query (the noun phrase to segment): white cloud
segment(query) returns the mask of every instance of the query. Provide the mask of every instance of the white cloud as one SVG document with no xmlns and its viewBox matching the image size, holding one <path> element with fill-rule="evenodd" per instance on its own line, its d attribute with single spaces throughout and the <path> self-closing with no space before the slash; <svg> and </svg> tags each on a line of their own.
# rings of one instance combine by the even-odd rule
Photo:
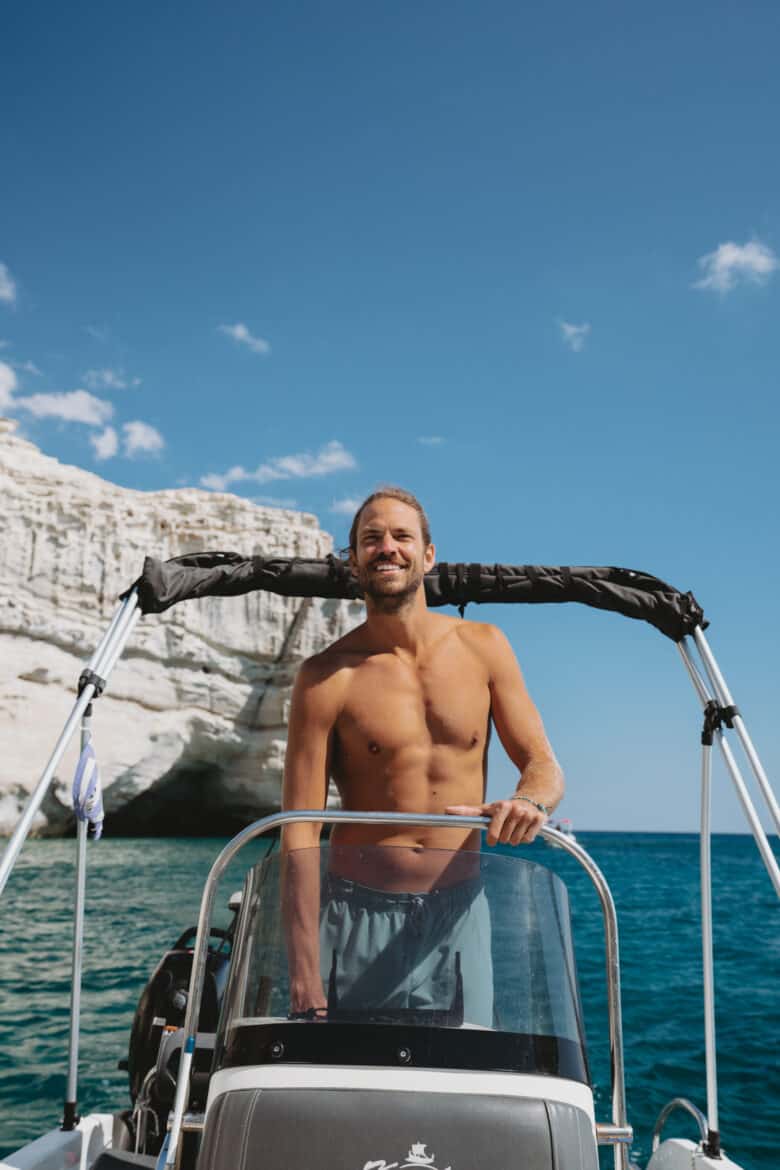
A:
<svg viewBox="0 0 780 1170">
<path fill-rule="evenodd" d="M 17 385 L 17 379 L 14 369 L 7 363 L 0 361 L 0 411 L 9 409 L 14 405 L 13 398 L 13 394 Z"/>
<path fill-rule="evenodd" d="M 159 431 L 149 424 L 139 420 L 134 420 L 123 425 L 124 452 L 126 456 L 132 457 L 140 453 L 158 453 L 165 447 L 165 441 Z"/>
<path fill-rule="evenodd" d="M 235 341 L 245 345 L 254 352 L 260 354 L 268 354 L 271 348 L 270 343 L 264 339 L 253 335 L 244 323 L 239 322 L 233 325 L 222 324 L 218 326 L 218 330 L 230 337 Z"/>
<path fill-rule="evenodd" d="M 64 421 L 77 422 L 92 426 L 102 426 L 113 416 L 113 407 L 110 403 L 95 397 L 83 389 L 65 392 L 41 393 L 15 398 L 13 404 L 15 408 L 27 411 L 37 418 L 58 418 Z"/>
<path fill-rule="evenodd" d="M 353 469 L 357 466 L 355 459 L 340 442 L 335 440 L 326 444 L 315 454 L 305 453 L 278 457 L 259 467 L 253 475 L 260 482 L 266 482 L 277 479 L 316 477 L 340 471 Z"/>
<path fill-rule="evenodd" d="M 439 435 L 430 435 L 426 436 L 418 436 L 416 442 L 425 446 L 430 446 L 430 447 L 443 445 L 445 441 L 444 437 Z"/>
<path fill-rule="evenodd" d="M 210 473 L 201 476 L 199 481 L 201 486 L 209 490 L 217 492 L 221 492 L 226 490 L 228 483 L 223 477 L 215 473 Z"/>
<path fill-rule="evenodd" d="M 354 516 L 363 501 L 355 497 L 346 497 L 339 499 L 333 500 L 329 508 L 329 512 L 339 515 L 345 515 Z"/>
<path fill-rule="evenodd" d="M 82 388 L 67 392 L 52 392 L 18 396 L 16 374 L 12 366 L 0 360 L 0 410 L 13 411 L 26 411 L 37 419 L 51 418 L 97 427 L 104 426 L 113 415 L 113 404 L 97 398 Z M 25 363 L 20 367 L 29 371 L 38 372 L 32 363 Z"/>
<path fill-rule="evenodd" d="M 214 473 L 210 473 L 201 477 L 200 482 L 201 485 L 212 490 L 221 492 L 226 490 L 230 484 L 253 478 L 252 475 L 240 466 L 234 466 L 222 474 Z"/>
<path fill-rule="evenodd" d="M 584 346 L 586 340 L 591 331 L 591 327 L 590 323 L 585 323 L 577 325 L 560 320 L 559 324 L 563 341 L 574 352 L 581 352 Z"/>
<path fill-rule="evenodd" d="M 253 497 L 253 502 L 260 505 L 289 509 L 297 507 L 297 500 L 289 497 L 277 497 L 265 495 Z"/>
<path fill-rule="evenodd" d="M 97 398 L 82 388 L 67 392 L 52 392 L 18 396 L 16 373 L 10 364 L 0 361 L 0 410 L 13 411 L 26 411 L 37 419 L 52 418 L 96 427 L 104 426 L 113 415 L 113 404 Z M 33 363 L 25 363 L 23 368 L 29 368 Z"/>
<path fill-rule="evenodd" d="M 16 367 L 35 376 L 41 376 L 42 372 L 34 362 L 28 360 L 17 364 L 19 365 Z"/>
<path fill-rule="evenodd" d="M 105 460 L 114 457 L 118 450 L 118 438 L 116 430 L 113 427 L 109 426 L 98 435 L 90 435 L 90 441 L 95 451 L 95 457 L 99 460 Z"/>
<path fill-rule="evenodd" d="M 83 327 L 86 333 L 95 340 L 104 343 L 108 341 L 110 336 L 109 328 L 90 324 Z"/>
<path fill-rule="evenodd" d="M 6 264 L 0 262 L 0 301 L 9 304 L 14 304 L 16 300 L 16 284 Z"/>
<path fill-rule="evenodd" d="M 263 484 L 277 480 L 317 477 L 356 468 L 357 464 L 353 455 L 337 440 L 325 444 L 317 453 L 303 453 L 276 457 L 260 465 L 253 471 L 248 471 L 241 466 L 234 466 L 223 474 L 211 473 L 200 478 L 201 486 L 223 492 L 233 483 L 247 481 Z"/>
<path fill-rule="evenodd" d="M 694 288 L 725 293 L 731 290 L 741 281 L 764 284 L 778 267 L 778 259 L 772 249 L 756 240 L 741 245 L 730 241 L 719 245 L 716 250 L 699 258 L 697 264 L 704 273 L 701 279 L 693 283 Z"/>
<path fill-rule="evenodd" d="M 85 384 L 91 389 L 95 390 L 104 389 L 113 390 L 111 389 L 121 390 L 130 387 L 137 387 L 142 383 L 139 377 L 128 378 L 124 370 L 105 367 L 104 368 L 87 370 L 83 376 Z"/>
<path fill-rule="evenodd" d="M 229 485 L 237 480 L 246 478 L 246 473 L 243 468 L 237 467 L 222 475 L 215 473 L 209 473 L 200 477 L 200 483 L 202 487 L 218 492 L 222 492 L 226 491 Z"/>
</svg>

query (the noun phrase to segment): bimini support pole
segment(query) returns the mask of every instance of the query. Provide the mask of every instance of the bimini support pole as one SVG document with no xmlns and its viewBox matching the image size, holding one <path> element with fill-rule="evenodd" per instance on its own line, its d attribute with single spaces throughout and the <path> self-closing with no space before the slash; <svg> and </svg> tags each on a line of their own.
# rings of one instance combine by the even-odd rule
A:
<svg viewBox="0 0 780 1170">
<path fill-rule="evenodd" d="M 735 704 L 721 671 L 702 630 L 697 626 L 692 633 L 705 667 L 722 706 L 733 711 L 732 720 L 734 729 L 737 733 L 774 823 L 776 832 L 780 834 L 780 807 L 745 724 L 743 718 Z"/>
<path fill-rule="evenodd" d="M 62 1127 L 66 1131 L 73 1130 L 78 1123 L 78 1070 L 80 1011 L 83 954 L 84 917 L 86 886 L 88 819 L 79 817 L 77 821 L 77 844 L 76 889 L 74 910 L 68 1069 Z M 83 752 L 91 740 L 91 702 L 85 710 L 81 727 L 81 747 Z"/>
<path fill-rule="evenodd" d="M 717 1056 L 715 1024 L 711 865 L 711 752 L 714 732 L 718 729 L 717 707 L 689 654 L 688 648 L 683 640 L 678 647 L 693 684 L 703 705 L 705 716 L 702 733 L 700 860 L 704 1018 L 707 1110 L 706 1140 L 702 1145 L 704 1152 L 711 1157 L 720 1157 L 720 1139 L 718 1111 Z"/>
<path fill-rule="evenodd" d="M 732 718 L 728 710 L 729 703 L 725 711 L 719 695 L 715 699 L 694 664 L 686 639 L 682 639 L 677 645 L 687 670 L 706 712 L 708 708 L 719 717 L 713 723 L 714 734 L 747 819 L 758 849 L 776 893 L 780 898 L 780 868 L 768 840 L 729 744 L 722 729 L 722 722 Z"/>
<path fill-rule="evenodd" d="M 720 1157 L 720 1140 L 718 1110 L 717 1051 L 716 1041 L 712 909 L 711 855 L 711 735 L 703 732 L 702 756 L 701 817 L 700 854 L 702 937 L 706 1083 L 708 1131 L 704 1151 L 708 1156 L 715 1158 Z"/>
<path fill-rule="evenodd" d="M 2 893 L 36 815 L 48 790 L 58 765 L 92 698 L 102 692 L 108 677 L 141 615 L 137 599 L 137 593 L 134 589 L 120 605 L 99 645 L 81 676 L 78 698 L 55 745 L 53 752 L 36 787 L 31 794 L 0 861 L 0 895 Z"/>
</svg>

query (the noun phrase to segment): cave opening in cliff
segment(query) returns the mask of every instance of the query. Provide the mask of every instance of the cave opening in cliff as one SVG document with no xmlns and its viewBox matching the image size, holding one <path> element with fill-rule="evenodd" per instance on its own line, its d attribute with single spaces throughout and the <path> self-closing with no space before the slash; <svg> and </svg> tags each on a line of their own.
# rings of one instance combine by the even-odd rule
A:
<svg viewBox="0 0 780 1170">
<path fill-rule="evenodd" d="M 177 765 L 154 787 L 136 797 L 115 812 L 105 814 L 105 834 L 115 837 L 143 836 L 150 837 L 231 837 L 259 816 L 256 803 L 226 800 L 224 769 L 216 764 L 191 762 Z"/>
</svg>

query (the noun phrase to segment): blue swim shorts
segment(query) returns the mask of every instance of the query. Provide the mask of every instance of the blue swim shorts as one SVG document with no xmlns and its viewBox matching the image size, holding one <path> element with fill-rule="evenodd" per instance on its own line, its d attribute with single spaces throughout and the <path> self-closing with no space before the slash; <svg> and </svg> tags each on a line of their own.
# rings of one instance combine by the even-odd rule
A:
<svg viewBox="0 0 780 1170">
<path fill-rule="evenodd" d="M 330 988 L 330 996 L 344 1012 L 419 1013 L 421 1022 L 427 1013 L 441 1014 L 442 1022 L 459 1023 L 452 1006 L 461 1003 L 462 1024 L 493 1028 L 493 982 L 489 907 L 481 879 L 477 878 L 423 893 L 396 893 L 375 889 L 330 873 L 323 883 L 320 934 L 321 971 L 324 988 Z"/>
</svg>

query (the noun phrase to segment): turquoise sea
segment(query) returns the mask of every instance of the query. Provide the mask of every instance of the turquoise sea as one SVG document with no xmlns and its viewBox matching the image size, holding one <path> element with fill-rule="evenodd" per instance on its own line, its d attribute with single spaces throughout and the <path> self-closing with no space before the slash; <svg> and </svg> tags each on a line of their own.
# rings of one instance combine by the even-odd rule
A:
<svg viewBox="0 0 780 1170">
<path fill-rule="evenodd" d="M 671 1096 L 687 1096 L 705 1110 L 697 837 L 690 835 L 581 833 L 579 839 L 605 873 L 617 904 L 622 962 L 624 1026 L 629 1117 L 636 1134 L 633 1156 L 644 1166 L 655 1116 Z M 136 1001 L 159 956 L 196 917 L 203 880 L 222 843 L 215 839 L 107 839 L 90 846 L 79 1098 L 82 1110 L 117 1110 L 128 1105 L 126 1074 L 117 1071 L 117 1061 L 124 1056 Z M 780 1161 L 780 907 L 750 837 L 718 836 L 713 843 L 716 977 L 721 1129 L 725 1151 L 748 1170 L 777 1170 Z M 73 841 L 28 842 L 7 888 L 0 913 L 0 1157 L 58 1123 L 65 1086 L 74 847 Z M 579 972 L 599 1120 L 609 1120 L 609 1054 L 606 1024 L 603 936 L 598 899 L 574 861 L 560 852 L 537 843 L 528 854 L 561 873 L 569 885 Z M 227 873 L 219 903 L 224 908 L 230 891 L 240 887 L 245 861 Z M 692 1125 L 681 1115 L 665 1132 L 694 1137 Z M 611 1165 L 611 1154 L 604 1150 L 601 1164 Z"/>
</svg>

